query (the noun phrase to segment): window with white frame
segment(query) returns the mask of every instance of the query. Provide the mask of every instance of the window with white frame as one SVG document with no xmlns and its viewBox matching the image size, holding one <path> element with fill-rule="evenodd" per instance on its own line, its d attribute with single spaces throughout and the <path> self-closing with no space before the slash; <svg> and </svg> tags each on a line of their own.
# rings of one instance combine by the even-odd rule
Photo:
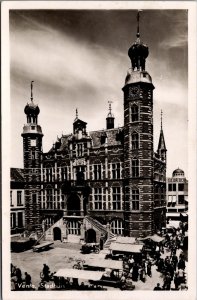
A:
<svg viewBox="0 0 197 300">
<path fill-rule="evenodd" d="M 137 105 L 135 104 L 134 103 L 131 107 L 131 121 L 134 122 L 135 122 L 139 120 L 139 109 Z"/>
<path fill-rule="evenodd" d="M 10 221 L 11 225 L 10 223 L 11 227 L 11 228 L 15 228 L 16 226 L 16 213 L 11 213 L 10 217 Z"/>
<path fill-rule="evenodd" d="M 77 146 L 77 156 L 80 157 L 84 155 L 84 150 L 83 152 L 84 148 L 82 143 L 78 143 Z"/>
<path fill-rule="evenodd" d="M 80 235 L 80 223 L 77 221 L 69 221 L 68 224 L 68 233 L 71 234 Z"/>
<path fill-rule="evenodd" d="M 111 223 L 111 229 L 112 233 L 119 235 L 122 235 L 123 233 L 123 221 L 119 219 L 115 219 L 117 220 L 113 220 Z"/>
<path fill-rule="evenodd" d="M 61 168 L 61 180 L 63 181 L 67 180 L 67 168 L 68 167 L 64 166 L 62 167 Z"/>
<path fill-rule="evenodd" d="M 119 187 L 112 187 L 112 206 L 113 210 L 120 210 L 121 208 L 121 188 Z"/>
<path fill-rule="evenodd" d="M 133 159 L 131 165 L 131 169 L 132 177 L 139 177 L 139 160 L 137 159 Z"/>
<path fill-rule="evenodd" d="M 135 188 L 137 189 L 132 189 L 131 194 L 132 192 L 132 210 L 134 211 L 138 211 L 139 209 L 139 189 Z"/>
<path fill-rule="evenodd" d="M 102 168 L 101 164 L 96 164 L 94 165 L 93 166 L 94 180 L 98 180 L 102 179 L 102 170 L 101 166 Z"/>
<path fill-rule="evenodd" d="M 17 206 L 21 206 L 22 204 L 22 191 L 17 191 Z"/>
<path fill-rule="evenodd" d="M 13 206 L 12 199 L 12 191 L 10 191 L 10 205 Z"/>
<path fill-rule="evenodd" d="M 115 162 L 117 163 L 113 163 L 111 164 L 112 172 L 112 179 L 119 179 L 121 176 L 120 166 L 120 162 Z"/>
<path fill-rule="evenodd" d="M 52 189 L 47 189 L 46 192 L 46 208 L 49 209 L 53 209 L 53 193 Z"/>
<path fill-rule="evenodd" d="M 102 188 L 94 188 L 94 209 L 97 210 L 102 210 Z"/>
<path fill-rule="evenodd" d="M 134 132 L 133 134 L 132 132 L 131 139 L 132 150 L 135 150 L 139 148 L 139 134 L 136 132 Z"/>
</svg>

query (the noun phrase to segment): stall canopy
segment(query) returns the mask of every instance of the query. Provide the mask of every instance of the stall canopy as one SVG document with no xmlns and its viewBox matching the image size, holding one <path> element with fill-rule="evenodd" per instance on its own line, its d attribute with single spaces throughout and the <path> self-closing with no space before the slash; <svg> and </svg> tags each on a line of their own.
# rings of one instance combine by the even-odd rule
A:
<svg viewBox="0 0 197 300">
<path fill-rule="evenodd" d="M 115 261 L 104 259 L 88 259 L 90 260 L 86 260 L 86 263 L 85 261 L 84 266 L 86 265 L 90 267 L 96 267 L 112 269 L 117 270 L 122 270 L 123 268 L 123 262 L 121 261 Z"/>
<path fill-rule="evenodd" d="M 119 236 L 118 238 L 117 236 L 116 243 L 131 244 L 136 244 L 136 238 L 132 237 L 123 237 Z"/>
<path fill-rule="evenodd" d="M 104 272 L 94 271 L 89 271 L 74 269 L 68 269 L 64 268 L 66 269 L 59 269 L 54 275 L 54 276 L 59 277 L 71 278 L 75 278 L 87 280 L 100 280 Z"/>
<path fill-rule="evenodd" d="M 139 240 L 145 240 L 149 239 L 157 243 L 163 242 L 162 241 L 166 238 L 162 237 L 161 237 L 156 234 L 153 234 L 155 235 L 144 237 L 146 238 L 142 238 Z"/>
<path fill-rule="evenodd" d="M 136 253 L 140 253 L 143 247 L 143 245 L 129 244 L 118 243 L 114 242 L 115 243 L 111 243 L 110 247 L 108 248 L 113 251 L 125 252 Z"/>
</svg>

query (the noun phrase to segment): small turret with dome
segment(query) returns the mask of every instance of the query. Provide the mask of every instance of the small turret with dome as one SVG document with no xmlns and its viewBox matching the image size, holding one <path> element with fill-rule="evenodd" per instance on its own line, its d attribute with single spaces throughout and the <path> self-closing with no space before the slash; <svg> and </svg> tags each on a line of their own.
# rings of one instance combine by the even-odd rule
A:
<svg viewBox="0 0 197 300">
<path fill-rule="evenodd" d="M 106 128 L 109 129 L 113 129 L 114 127 L 114 115 L 112 114 L 112 110 L 111 105 L 112 101 L 108 101 L 109 105 L 109 112 L 106 119 Z"/>
<path fill-rule="evenodd" d="M 178 168 L 173 171 L 172 176 L 175 177 L 185 177 L 184 171 L 182 170 L 178 167 Z"/>
</svg>

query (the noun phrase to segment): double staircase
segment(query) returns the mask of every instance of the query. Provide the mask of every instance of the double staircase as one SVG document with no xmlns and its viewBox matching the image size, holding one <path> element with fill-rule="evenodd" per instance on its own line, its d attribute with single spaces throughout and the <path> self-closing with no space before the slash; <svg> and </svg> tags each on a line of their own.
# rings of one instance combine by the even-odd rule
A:
<svg viewBox="0 0 197 300">
<path fill-rule="evenodd" d="M 89 216 L 85 216 L 85 219 L 102 233 L 106 240 L 105 241 L 104 245 L 104 249 L 108 249 L 110 246 L 112 242 L 116 240 L 116 235 L 111 232 L 108 232 L 108 231 L 105 226 L 101 224 L 98 220 L 94 219 L 93 218 Z"/>
</svg>

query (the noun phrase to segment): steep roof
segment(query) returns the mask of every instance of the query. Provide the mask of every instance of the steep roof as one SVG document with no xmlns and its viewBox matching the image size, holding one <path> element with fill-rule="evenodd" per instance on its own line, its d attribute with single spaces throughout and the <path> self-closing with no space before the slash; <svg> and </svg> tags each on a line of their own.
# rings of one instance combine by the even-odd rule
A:
<svg viewBox="0 0 197 300">
<path fill-rule="evenodd" d="M 103 137 L 107 137 L 107 142 L 108 146 L 112 146 L 121 145 L 121 138 L 120 136 L 122 128 L 116 128 L 114 129 L 107 129 L 96 131 L 89 132 L 90 137 L 92 138 L 93 146 L 94 147 L 100 147 L 102 146 L 101 139 L 102 135 Z"/>
<path fill-rule="evenodd" d="M 24 169 L 18 168 L 11 168 L 10 172 L 11 180 L 11 181 L 20 182 L 24 182 Z"/>
<path fill-rule="evenodd" d="M 163 129 L 161 128 L 159 140 L 158 147 L 158 151 L 161 150 L 166 150 L 164 151 L 168 150 L 166 148 L 164 136 Z"/>
</svg>

